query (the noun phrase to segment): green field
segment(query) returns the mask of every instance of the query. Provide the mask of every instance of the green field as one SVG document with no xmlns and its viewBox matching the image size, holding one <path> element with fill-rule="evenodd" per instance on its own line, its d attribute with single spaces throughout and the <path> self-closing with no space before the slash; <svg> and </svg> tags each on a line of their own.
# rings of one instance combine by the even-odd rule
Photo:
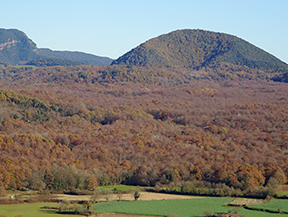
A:
<svg viewBox="0 0 288 217">
<path fill-rule="evenodd" d="M 202 199 L 187 199 L 169 200 L 147 201 L 136 201 L 114 202 L 93 204 L 93 209 L 97 212 L 108 212 L 125 213 L 134 214 L 151 215 L 155 215 L 164 216 L 170 213 L 175 213 L 182 217 L 201 216 L 204 211 L 208 209 L 213 212 L 215 211 L 220 212 L 227 212 L 231 208 L 221 206 L 228 203 L 231 201 L 231 198 L 204 198 Z"/>
<path fill-rule="evenodd" d="M 287 196 L 288 195 L 288 191 L 278 191 L 277 194 L 278 198 L 279 197 Z"/>
<path fill-rule="evenodd" d="M 105 202 L 93 204 L 93 208 L 96 212 L 101 213 L 107 212 L 114 213 L 119 213 L 164 216 L 170 213 L 174 213 L 181 217 L 201 217 L 204 211 L 208 210 L 212 212 L 228 212 L 229 210 L 233 210 L 233 207 L 224 206 L 232 200 L 232 198 L 201 198 L 199 199 L 188 199 L 166 200 L 142 201 Z M 0 205 L 0 215 L 5 215 L 8 217 L 14 217 L 21 214 L 24 217 L 65 217 L 72 216 L 70 215 L 56 214 L 57 210 L 40 209 L 40 207 L 45 206 L 57 207 L 58 203 L 25 203 L 27 204 Z M 254 205 L 249 207 L 253 207 L 278 211 L 278 207 L 283 211 L 288 211 L 288 200 L 272 200 L 266 204 Z M 288 217 L 288 214 L 281 214 L 258 211 L 243 209 L 245 208 L 240 208 L 238 214 L 247 216 L 248 217 Z M 80 215 L 71 215 L 76 217 L 80 217 Z"/>
<path fill-rule="evenodd" d="M 278 208 L 279 209 L 283 212 L 288 212 L 288 200 L 278 199 L 274 199 L 276 200 L 272 200 L 267 203 L 256 205 L 252 205 L 248 207 L 255 208 L 269 210 L 271 210 L 273 212 L 278 212 Z"/>
<path fill-rule="evenodd" d="M 148 201 L 133 201 L 117 202 L 113 202 L 93 204 L 93 208 L 96 212 L 101 213 L 105 212 L 116 213 L 136 214 L 143 215 L 152 215 L 165 216 L 170 213 L 174 213 L 181 217 L 198 217 L 202 216 L 204 211 L 208 210 L 212 212 L 228 212 L 229 210 L 233 210 L 233 207 L 228 207 L 224 205 L 228 203 L 233 199 L 231 198 L 202 198 L 200 199 L 186 199 L 170 200 Z M 240 208 L 238 214 L 240 215 L 244 215 L 248 217 L 267 217 L 271 216 L 280 217 L 288 216 L 284 214 L 274 214 L 266 212 L 255 211 L 251 210 L 247 210 L 243 208 Z"/>
<path fill-rule="evenodd" d="M 0 215 L 5 215 L 8 217 L 14 217 L 18 215 L 22 215 L 24 217 L 71 217 L 71 215 L 56 214 L 57 210 L 44 209 L 40 209 L 40 207 L 45 206 L 58 207 L 58 203 L 26 203 L 24 204 L 18 204 L 4 205 L 0 205 Z M 81 215 L 73 215 L 73 217 L 81 217 Z"/>
<path fill-rule="evenodd" d="M 277 214 L 266 212 L 255 211 L 251 210 L 247 210 L 243 208 L 242 208 L 238 214 L 241 215 L 245 215 L 247 217 L 287 217 L 288 215 L 284 214 Z"/>
</svg>

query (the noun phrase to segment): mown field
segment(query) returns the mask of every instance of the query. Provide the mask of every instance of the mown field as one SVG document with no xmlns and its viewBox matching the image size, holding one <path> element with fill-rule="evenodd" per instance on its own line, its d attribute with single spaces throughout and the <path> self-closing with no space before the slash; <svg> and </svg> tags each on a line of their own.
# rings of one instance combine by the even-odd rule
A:
<svg viewBox="0 0 288 217">
<path fill-rule="evenodd" d="M 231 198 L 202 198 L 200 199 L 188 199 L 172 200 L 138 201 L 128 201 L 113 203 L 113 202 L 93 204 L 93 208 L 96 212 L 101 213 L 105 212 L 116 213 L 122 213 L 142 215 L 152 215 L 165 216 L 170 213 L 174 213 L 182 217 L 201 216 L 205 210 L 209 210 L 213 212 L 227 212 L 231 207 L 227 207 L 221 206 L 228 203 L 231 201 Z"/>
<path fill-rule="evenodd" d="M 169 214 L 174 213 L 180 217 L 199 217 L 203 215 L 203 212 L 208 210 L 212 213 L 217 212 L 223 212 L 228 213 L 229 210 L 233 211 L 233 207 L 224 206 L 232 200 L 232 198 L 199 198 L 197 199 L 192 199 L 170 200 L 146 201 L 128 201 L 113 203 L 113 202 L 93 204 L 93 209 L 98 213 L 103 213 L 107 212 L 112 213 L 120 213 L 140 215 L 161 216 L 165 216 Z M 287 216 L 286 214 L 276 214 L 272 213 L 249 210 L 240 207 L 238 214 L 248 217 L 253 217 L 257 216 L 261 217 L 278 216 L 280 217 Z"/>
<path fill-rule="evenodd" d="M 277 192 L 277 196 L 280 197 L 288 197 L 288 185 L 283 185 L 280 190 L 280 191 Z"/>
<path fill-rule="evenodd" d="M 253 205 L 250 206 L 248 207 L 260 209 L 267 210 L 274 212 L 288 212 L 288 200 L 284 200 L 277 199 L 273 200 L 272 200 L 267 203 L 255 205 Z"/>
<path fill-rule="evenodd" d="M 8 217 L 14 217 L 18 215 L 22 215 L 24 217 L 66 217 L 70 216 L 71 217 L 71 215 L 56 214 L 57 210 L 47 209 L 41 209 L 41 207 L 45 206 L 58 207 L 58 203 L 50 203 L 44 202 L 46 203 L 32 203 L 18 204 L 4 205 L 0 205 L 0 217 L 1 215 L 5 215 Z M 81 215 L 73 215 L 73 217 L 81 217 Z"/>
<path fill-rule="evenodd" d="M 278 193 L 277 191 L 277 196 L 280 197 L 284 197 L 284 196 L 288 197 L 287 194 L 288 196 L 288 191 L 279 191 Z"/>
</svg>

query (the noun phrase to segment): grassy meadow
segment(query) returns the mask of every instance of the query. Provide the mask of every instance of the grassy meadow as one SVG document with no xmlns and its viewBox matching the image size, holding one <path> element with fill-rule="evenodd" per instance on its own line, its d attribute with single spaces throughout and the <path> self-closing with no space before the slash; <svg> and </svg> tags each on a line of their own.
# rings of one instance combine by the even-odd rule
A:
<svg viewBox="0 0 288 217">
<path fill-rule="evenodd" d="M 60 206 L 56 203 L 50 203 L 44 202 L 42 203 L 29 203 L 4 205 L 0 205 L 0 217 L 1 215 L 5 215 L 8 217 L 14 217 L 18 215 L 22 215 L 24 217 L 66 217 L 70 216 L 71 217 L 71 215 L 56 214 L 57 210 L 47 209 L 41 209 L 41 207 L 46 206 L 56 207 Z M 81 217 L 81 215 L 73 215 L 73 217 Z"/>
<path fill-rule="evenodd" d="M 232 198 L 203 198 L 199 199 L 187 199 L 169 200 L 147 201 L 135 201 L 113 202 L 93 204 L 93 208 L 95 212 L 102 213 L 108 212 L 113 213 L 121 213 L 128 214 L 160 216 L 165 216 L 171 213 L 174 213 L 180 217 L 199 217 L 203 215 L 203 212 L 209 210 L 212 214 L 215 212 L 223 212 L 228 213 L 229 210 L 233 211 L 233 207 L 224 206 L 232 200 Z M 249 210 L 243 208 L 239 208 L 238 214 L 248 217 L 274 217 L 283 217 L 288 215 L 284 214 L 273 213 Z M 282 207 L 286 205 L 288 207 L 286 202 L 281 203 Z M 271 203 L 271 207 L 280 205 Z"/>
<path fill-rule="evenodd" d="M 93 210 L 100 213 L 103 212 L 110 212 L 131 214 L 146 215 L 152 215 L 165 216 L 170 213 L 174 213 L 181 217 L 201 216 L 205 210 L 209 210 L 213 212 L 227 212 L 232 208 L 221 206 L 228 203 L 231 201 L 231 198 L 202 198 L 200 199 L 189 199 L 167 200 L 143 201 L 135 201 L 113 202 L 93 204 Z"/>
<path fill-rule="evenodd" d="M 277 212 L 280 211 L 284 212 L 288 212 L 288 200 L 279 199 L 275 199 L 273 200 L 272 200 L 267 203 L 262 204 L 254 205 L 249 206 L 249 207 L 254 208 L 260 209 L 269 210 L 273 212 Z"/>
<path fill-rule="evenodd" d="M 277 196 L 280 197 L 287 197 L 288 199 L 288 185 L 283 185 L 277 193 Z"/>
</svg>

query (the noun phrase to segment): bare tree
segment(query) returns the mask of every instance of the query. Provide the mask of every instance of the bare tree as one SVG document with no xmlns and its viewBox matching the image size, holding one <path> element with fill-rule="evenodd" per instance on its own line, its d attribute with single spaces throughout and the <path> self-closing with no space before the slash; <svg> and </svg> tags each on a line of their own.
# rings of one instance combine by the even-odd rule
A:
<svg viewBox="0 0 288 217">
<path fill-rule="evenodd" d="M 111 199 L 112 191 L 110 190 L 105 190 L 104 193 L 106 201 L 107 202 L 109 202 L 110 197 Z"/>
<path fill-rule="evenodd" d="M 98 189 L 96 189 L 91 197 L 90 201 L 93 203 L 98 203 L 101 198 L 103 197 L 103 193 Z"/>
<path fill-rule="evenodd" d="M 122 191 L 118 190 L 117 190 L 116 194 L 117 193 L 118 200 L 120 203 L 122 196 L 123 198 L 123 194 Z"/>
</svg>

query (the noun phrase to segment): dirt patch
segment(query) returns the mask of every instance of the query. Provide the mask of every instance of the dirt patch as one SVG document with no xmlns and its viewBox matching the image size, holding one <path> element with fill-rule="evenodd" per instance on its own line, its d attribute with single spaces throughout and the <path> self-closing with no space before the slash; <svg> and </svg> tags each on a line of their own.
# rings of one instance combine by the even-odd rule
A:
<svg viewBox="0 0 288 217">
<path fill-rule="evenodd" d="M 241 198 L 234 198 L 231 202 L 226 205 L 235 206 L 247 206 L 251 205 L 262 204 L 266 202 L 268 201 L 266 201 L 261 199 L 257 199 Z"/>
<path fill-rule="evenodd" d="M 191 196 L 181 195 L 167 194 L 148 192 L 141 192 L 140 194 L 140 198 L 137 200 L 160 200 L 179 199 L 186 199 L 201 198 L 205 198 L 203 197 Z M 56 198 L 61 200 L 76 201 L 86 201 L 91 199 L 91 195 L 73 195 L 59 194 L 55 194 Z M 121 201 L 132 201 L 135 199 L 134 198 L 133 194 L 123 194 Z M 109 201 L 118 201 L 118 198 L 116 194 L 113 194 L 109 196 Z M 104 196 L 98 201 L 106 201 L 106 199 Z"/>
<path fill-rule="evenodd" d="M 139 200 L 161 200 L 178 199 L 188 199 L 199 198 L 203 198 L 205 197 L 195 196 L 180 195 L 170 194 L 155 193 L 151 192 L 141 192 L 141 194 Z M 134 198 L 132 194 L 131 196 L 131 200 L 134 200 Z"/>
</svg>

